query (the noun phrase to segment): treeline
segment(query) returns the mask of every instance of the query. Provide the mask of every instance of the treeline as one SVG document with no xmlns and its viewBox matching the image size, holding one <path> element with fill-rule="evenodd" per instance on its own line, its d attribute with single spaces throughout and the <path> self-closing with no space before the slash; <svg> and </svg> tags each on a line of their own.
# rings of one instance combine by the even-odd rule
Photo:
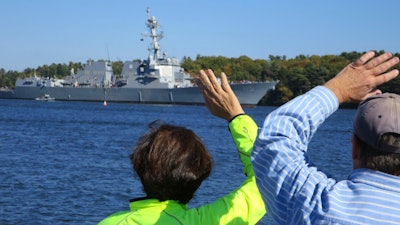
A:
<svg viewBox="0 0 400 225">
<path fill-rule="evenodd" d="M 229 58 L 220 56 L 216 57 L 197 56 L 195 60 L 188 58 L 184 58 L 182 65 L 190 74 L 197 74 L 200 69 L 205 68 L 212 68 L 218 76 L 223 71 L 228 75 L 228 79 L 232 81 L 248 80 L 255 81 L 278 80 L 280 81 L 276 87 L 276 90 L 270 92 L 260 101 L 259 105 L 281 105 L 293 98 L 306 92 L 315 86 L 323 84 L 334 76 L 347 65 L 360 57 L 364 53 L 352 52 L 345 52 L 339 55 L 310 56 L 300 55 L 292 59 L 288 59 L 284 56 L 274 56 L 270 55 L 268 60 L 260 59 L 254 60 L 246 56 L 242 56 L 238 58 Z M 379 87 L 383 92 L 389 92 L 400 93 L 400 79 L 399 77 L 392 81 Z M 377 55 L 384 53 L 384 51 L 378 51 Z M 396 56 L 400 57 L 400 53 L 395 53 Z M 355 105 L 348 104 L 349 108 Z M 400 70 L 400 65 L 395 66 Z"/>
<path fill-rule="evenodd" d="M 281 105 L 293 98 L 308 91 L 315 86 L 323 84 L 338 73 L 341 69 L 361 56 L 364 53 L 352 52 L 345 52 L 339 55 L 310 56 L 300 55 L 288 60 L 285 56 L 274 56 L 270 55 L 268 59 L 252 59 L 246 56 L 242 56 L 238 58 L 231 58 L 220 56 L 202 56 L 198 55 L 195 60 L 185 56 L 182 61 L 182 67 L 193 76 L 197 76 L 199 69 L 212 68 L 218 76 L 222 71 L 227 74 L 230 81 L 240 81 L 244 80 L 255 81 L 280 80 L 275 90 L 270 92 L 260 101 L 259 105 Z M 61 78 L 70 74 L 72 69 L 76 72 L 83 68 L 84 64 L 80 63 L 69 62 L 69 64 L 57 64 L 45 65 L 35 68 L 28 68 L 21 72 L 15 71 L 6 71 L 0 68 L 0 87 L 6 87 L 13 88 L 17 78 L 33 76 L 35 72 L 37 76 Z M 400 93 L 400 77 L 380 87 L 383 91 L 388 91 L 396 93 Z M 113 70 L 117 77 L 121 74 L 123 61 L 117 61 L 113 63 Z M 376 53 L 381 55 L 385 51 L 380 51 Z M 399 53 L 394 54 L 400 57 Z M 400 69 L 398 65 L 396 69 Z"/>
</svg>

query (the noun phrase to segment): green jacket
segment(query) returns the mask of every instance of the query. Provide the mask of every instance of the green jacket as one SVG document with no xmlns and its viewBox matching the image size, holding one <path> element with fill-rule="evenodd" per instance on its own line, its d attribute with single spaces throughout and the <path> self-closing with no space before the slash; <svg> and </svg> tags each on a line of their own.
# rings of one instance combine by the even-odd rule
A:
<svg viewBox="0 0 400 225">
<path fill-rule="evenodd" d="M 257 187 L 253 170 L 250 159 L 250 155 L 258 130 L 256 123 L 247 115 L 240 115 L 233 119 L 229 124 L 229 128 L 234 141 L 239 151 L 241 160 L 243 164 L 245 173 L 247 177 L 240 187 L 227 195 L 218 199 L 212 203 L 203 205 L 197 208 L 188 209 L 187 205 L 183 205 L 171 200 L 160 202 L 156 199 L 148 199 L 131 202 L 129 211 L 118 212 L 109 216 L 99 223 L 100 225 L 113 224 L 129 225 L 138 224 L 168 224 L 166 225 L 181 224 L 191 225 L 198 224 L 204 225 L 221 224 L 256 224 L 266 213 L 265 206 Z"/>
</svg>

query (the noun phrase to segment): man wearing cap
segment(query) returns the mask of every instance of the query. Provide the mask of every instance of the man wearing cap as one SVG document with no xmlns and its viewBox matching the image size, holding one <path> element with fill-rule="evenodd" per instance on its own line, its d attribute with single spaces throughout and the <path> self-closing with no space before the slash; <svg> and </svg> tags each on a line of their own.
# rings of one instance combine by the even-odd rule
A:
<svg viewBox="0 0 400 225">
<path fill-rule="evenodd" d="M 385 53 L 376 57 L 374 52 L 367 52 L 356 61 L 347 66 L 333 78 L 322 86 L 318 86 L 275 110 L 267 116 L 255 144 L 252 155 L 252 161 L 258 187 L 267 206 L 267 210 L 272 217 L 275 224 L 400 224 L 400 96 L 395 94 L 383 94 L 376 87 L 396 77 L 400 71 L 390 68 L 399 63 L 399 59 L 390 53 Z M 352 149 L 353 171 L 346 180 L 336 181 L 317 169 L 309 160 L 307 155 L 308 145 L 312 137 L 324 120 L 337 110 L 340 104 L 346 102 L 359 102 L 363 101 L 358 108 L 354 122 L 354 132 L 352 142 Z"/>
</svg>

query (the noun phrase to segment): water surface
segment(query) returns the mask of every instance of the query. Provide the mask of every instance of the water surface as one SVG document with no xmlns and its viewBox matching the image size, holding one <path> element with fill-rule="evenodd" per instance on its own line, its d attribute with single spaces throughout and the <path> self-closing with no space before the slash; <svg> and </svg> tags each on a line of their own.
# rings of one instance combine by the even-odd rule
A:
<svg viewBox="0 0 400 225">
<path fill-rule="evenodd" d="M 47 102 L 0 99 L 0 224 L 95 224 L 111 213 L 128 209 L 129 199 L 143 196 L 140 183 L 134 176 L 128 157 L 136 141 L 147 129 L 147 125 L 156 119 L 190 128 L 199 135 L 209 149 L 215 160 L 214 170 L 209 178 L 202 185 L 189 205 L 196 206 L 213 201 L 238 187 L 244 179 L 243 170 L 225 121 L 210 115 L 204 106 L 181 106 L 129 104 L 110 103 L 105 107 L 102 103 L 86 102 Z M 315 164 L 337 179 L 344 179 L 351 170 L 350 151 L 351 125 L 355 110 L 339 110 L 321 127 L 310 145 L 310 152 Z M 261 127 L 264 118 L 275 107 L 258 107 L 245 109 Z M 264 218 L 259 224 L 269 224 L 268 218 Z"/>
</svg>

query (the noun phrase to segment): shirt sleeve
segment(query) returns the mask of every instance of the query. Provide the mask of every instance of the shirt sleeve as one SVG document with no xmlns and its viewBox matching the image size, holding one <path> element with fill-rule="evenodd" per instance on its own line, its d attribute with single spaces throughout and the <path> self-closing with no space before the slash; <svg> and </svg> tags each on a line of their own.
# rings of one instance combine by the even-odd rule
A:
<svg viewBox="0 0 400 225">
<path fill-rule="evenodd" d="M 247 115 L 240 115 L 229 123 L 229 130 L 232 136 L 234 142 L 237 148 L 239 153 L 240 159 L 244 167 L 244 173 L 248 176 L 254 176 L 254 172 L 252 167 L 250 158 L 254 143 L 257 137 L 258 127 L 252 118 Z"/>
<path fill-rule="evenodd" d="M 228 194 L 212 203 L 200 207 L 196 209 L 198 215 L 202 215 L 202 220 L 203 224 L 215 224 L 215 221 L 219 221 L 219 224 L 255 224 L 265 215 L 266 211 L 265 206 L 257 187 L 253 170 L 250 158 L 252 149 L 258 133 L 258 128 L 255 122 L 247 115 L 241 115 L 233 119 L 229 124 L 229 129 L 239 152 L 240 158 L 244 167 L 246 178 L 240 187 Z"/>
<path fill-rule="evenodd" d="M 298 204 L 307 205 L 307 207 L 298 207 L 302 210 L 312 209 L 318 201 L 314 197 L 319 195 L 324 188 L 335 183 L 334 179 L 329 179 L 325 174 L 317 170 L 307 159 L 307 147 L 317 129 L 338 107 L 338 101 L 335 95 L 328 89 L 322 86 L 318 86 L 305 94 L 294 99 L 270 113 L 266 118 L 254 147 L 252 155 L 252 160 L 259 190 L 267 206 L 268 211 L 273 217 L 276 224 L 289 224 L 291 220 L 296 221 L 296 216 L 304 215 L 304 213 L 296 213 Z"/>
</svg>

